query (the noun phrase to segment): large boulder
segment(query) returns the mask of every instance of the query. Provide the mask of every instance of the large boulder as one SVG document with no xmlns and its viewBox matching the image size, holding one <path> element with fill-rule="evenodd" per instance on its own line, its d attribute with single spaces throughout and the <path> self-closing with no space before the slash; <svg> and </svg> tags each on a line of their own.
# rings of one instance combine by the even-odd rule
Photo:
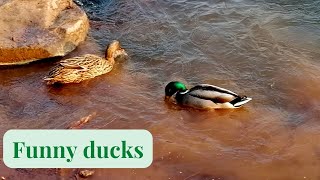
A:
<svg viewBox="0 0 320 180">
<path fill-rule="evenodd" d="M 22 64 L 45 58 L 59 56 L 63 56 L 75 49 L 79 43 L 85 40 L 89 27 L 89 21 L 84 11 L 79 8 L 72 0 L 0 0 L 0 65 L 7 65 Z"/>
</svg>

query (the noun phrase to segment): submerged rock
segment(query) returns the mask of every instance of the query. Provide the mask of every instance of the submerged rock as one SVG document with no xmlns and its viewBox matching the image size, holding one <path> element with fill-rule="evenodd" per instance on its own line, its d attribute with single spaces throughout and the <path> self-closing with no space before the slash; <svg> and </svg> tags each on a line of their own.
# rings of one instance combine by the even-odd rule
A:
<svg viewBox="0 0 320 180">
<path fill-rule="evenodd" d="M 0 0 L 0 65 L 7 65 L 22 64 L 45 58 L 59 56 L 63 56 L 75 49 L 79 43 L 85 40 L 89 27 L 89 21 L 85 12 L 78 7 L 72 0 Z"/>
<path fill-rule="evenodd" d="M 82 170 L 79 172 L 79 176 L 83 178 L 85 178 L 89 177 L 93 175 L 95 171 L 93 170 Z"/>
</svg>

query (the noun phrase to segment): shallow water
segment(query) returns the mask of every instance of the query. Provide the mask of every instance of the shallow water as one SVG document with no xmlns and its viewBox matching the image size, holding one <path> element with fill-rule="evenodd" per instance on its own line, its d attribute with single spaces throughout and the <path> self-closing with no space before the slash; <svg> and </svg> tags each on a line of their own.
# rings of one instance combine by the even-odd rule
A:
<svg viewBox="0 0 320 180">
<path fill-rule="evenodd" d="M 112 72 L 81 84 L 65 86 L 61 88 L 51 88 L 44 85 L 42 79 L 59 58 L 14 68 L 1 68 L 0 73 L 0 135 L 4 134 L 6 130 L 14 128 L 35 128 L 64 129 L 83 117 L 93 114 L 93 119 L 82 128 L 115 129 L 148 129 L 154 135 L 154 161 L 151 167 L 144 169 L 101 169 L 96 171 L 95 179 L 103 179 L 107 176 L 111 179 L 233 179 L 320 179 L 320 61 L 320 37 L 320 0 L 290 1 L 261 0 L 253 1 L 245 0 L 179 1 L 171 2 L 166 0 L 156 1 L 152 0 L 112 1 L 101 0 L 89 1 L 78 1 L 87 12 L 91 20 L 90 39 L 72 54 L 92 52 L 102 54 L 107 43 L 113 39 L 119 39 L 130 54 L 131 59 L 119 61 Z M 224 87 L 254 99 L 242 108 L 234 110 L 220 110 L 205 112 L 183 109 L 164 103 L 163 96 L 165 84 L 173 80 L 180 80 L 191 86 L 200 83 L 208 83 Z M 62 170 L 58 176 L 65 178 L 72 177 L 73 170 Z M 3 175 L 20 176 L 21 171 L 9 171 Z M 29 171 L 25 177 L 33 177 Z M 49 173 L 43 172 L 42 176 L 46 177 Z"/>
</svg>

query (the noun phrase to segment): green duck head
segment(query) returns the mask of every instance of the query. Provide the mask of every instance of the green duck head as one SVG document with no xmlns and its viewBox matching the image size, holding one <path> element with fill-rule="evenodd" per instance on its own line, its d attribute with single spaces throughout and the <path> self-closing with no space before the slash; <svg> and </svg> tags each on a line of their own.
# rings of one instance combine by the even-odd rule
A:
<svg viewBox="0 0 320 180">
<path fill-rule="evenodd" d="M 167 99 L 169 98 L 177 92 L 183 92 L 187 90 L 186 86 L 181 82 L 175 81 L 168 83 L 166 87 L 165 88 L 165 98 Z"/>
</svg>

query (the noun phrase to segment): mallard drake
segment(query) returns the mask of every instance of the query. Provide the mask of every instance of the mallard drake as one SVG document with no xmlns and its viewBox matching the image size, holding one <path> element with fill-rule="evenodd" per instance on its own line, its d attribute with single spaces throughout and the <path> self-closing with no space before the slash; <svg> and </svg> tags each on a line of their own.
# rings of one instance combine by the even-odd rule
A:
<svg viewBox="0 0 320 180">
<path fill-rule="evenodd" d="M 165 88 L 165 99 L 170 99 L 174 101 L 179 105 L 201 109 L 210 109 L 233 108 L 238 108 L 253 99 L 245 96 L 240 96 L 233 92 L 229 90 L 220 87 L 207 84 L 200 84 L 195 86 L 188 90 L 185 85 L 181 82 L 175 81 L 169 83 Z"/>
<path fill-rule="evenodd" d="M 113 40 L 108 46 L 105 53 L 105 58 L 90 54 L 86 54 L 82 56 L 76 57 L 71 58 L 60 61 L 58 65 L 54 67 L 44 79 L 47 83 L 49 85 L 57 83 L 61 84 L 74 83 L 78 83 L 85 80 L 90 79 L 103 74 L 110 72 L 113 68 L 115 62 L 115 58 L 121 55 L 127 56 L 125 50 L 121 48 L 119 41 Z"/>
</svg>

